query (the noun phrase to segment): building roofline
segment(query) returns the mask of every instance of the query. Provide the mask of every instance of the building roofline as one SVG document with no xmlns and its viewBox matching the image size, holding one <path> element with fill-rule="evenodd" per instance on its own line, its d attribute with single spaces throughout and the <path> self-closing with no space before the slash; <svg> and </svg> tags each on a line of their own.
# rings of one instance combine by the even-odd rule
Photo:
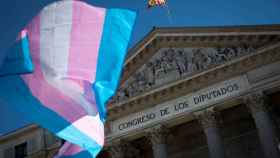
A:
<svg viewBox="0 0 280 158">
<path fill-rule="evenodd" d="M 31 124 L 27 125 L 21 128 L 16 129 L 6 134 L 0 136 L 0 142 L 5 142 L 6 140 L 13 139 L 15 137 L 23 135 L 25 133 L 27 133 L 36 129 L 39 129 L 39 126 L 34 124 Z"/>
<path fill-rule="evenodd" d="M 147 44 L 154 38 L 156 34 L 162 34 L 169 33 L 167 34 L 186 33 L 215 33 L 220 32 L 218 33 L 235 32 L 262 32 L 266 30 L 267 31 L 280 31 L 280 24 L 264 24 L 262 25 L 234 25 L 214 26 L 202 26 L 182 27 L 153 27 L 150 32 L 149 32 L 138 42 L 131 48 L 128 51 L 128 53 L 125 64 L 127 64 L 130 60 L 134 58 L 139 50 Z"/>
</svg>

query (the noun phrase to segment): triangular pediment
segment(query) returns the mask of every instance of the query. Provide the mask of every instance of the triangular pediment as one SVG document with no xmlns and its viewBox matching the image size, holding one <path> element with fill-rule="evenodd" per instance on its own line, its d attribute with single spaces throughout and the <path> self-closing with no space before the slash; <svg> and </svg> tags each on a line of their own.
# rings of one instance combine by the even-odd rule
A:
<svg viewBox="0 0 280 158">
<path fill-rule="evenodd" d="M 120 104 L 136 97 L 140 97 L 145 93 L 152 93 L 152 91 L 181 80 L 187 79 L 225 64 L 229 64 L 255 54 L 262 50 L 280 41 L 280 27 L 272 26 L 260 28 L 259 27 L 243 28 L 207 28 L 193 29 L 197 32 L 192 32 L 188 29 L 167 29 L 153 31 L 134 48 L 130 51 L 130 55 L 127 60 L 125 66 L 125 70 L 122 82 L 116 95 L 111 102 L 113 104 Z"/>
</svg>

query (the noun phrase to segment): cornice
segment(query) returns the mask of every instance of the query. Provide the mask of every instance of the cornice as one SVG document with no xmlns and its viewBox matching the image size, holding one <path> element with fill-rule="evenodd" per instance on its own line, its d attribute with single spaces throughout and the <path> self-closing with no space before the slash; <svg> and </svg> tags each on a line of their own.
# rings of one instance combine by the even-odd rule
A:
<svg viewBox="0 0 280 158">
<path fill-rule="evenodd" d="M 238 32 L 240 33 L 233 32 L 221 33 L 221 32 L 201 34 L 198 33 L 186 34 L 181 33 L 181 36 L 179 33 L 175 34 L 169 33 L 165 35 L 163 34 L 155 33 L 155 36 L 150 39 L 149 43 L 146 43 L 143 48 L 139 48 L 132 57 L 128 58 L 126 62 L 121 81 L 121 85 L 138 69 L 150 59 L 159 49 L 164 48 L 179 48 L 198 47 L 202 48 L 203 47 L 227 47 L 239 45 L 244 44 L 248 44 L 257 46 L 264 45 L 268 43 L 279 42 L 280 40 L 280 31 L 274 34 L 270 32 L 259 32 L 258 34 L 253 32 Z"/>
<path fill-rule="evenodd" d="M 257 49 L 255 53 L 236 59 L 225 64 L 210 68 L 195 75 L 169 84 L 142 95 L 130 99 L 124 103 L 120 105 L 115 105 L 110 107 L 108 113 L 108 119 L 112 120 L 131 113 L 139 111 L 146 108 L 187 94 L 200 89 L 207 86 L 236 76 L 242 75 L 249 71 L 264 65 L 275 62 L 280 60 L 280 43 L 270 45 Z"/>
<path fill-rule="evenodd" d="M 255 33 L 267 31 L 268 32 L 278 32 L 280 31 L 280 27 L 279 23 L 274 25 L 253 25 L 233 26 L 227 26 L 199 27 L 153 27 L 153 29 L 140 41 L 133 47 L 128 51 L 128 56 L 127 61 L 131 60 L 139 50 L 155 37 L 155 35 L 170 34 L 176 35 L 177 34 L 182 35 L 186 34 L 211 33 L 239 33 L 241 34 L 247 32 Z"/>
<path fill-rule="evenodd" d="M 165 47 L 192 47 L 196 46 L 200 47 L 211 46 L 220 46 L 233 45 L 245 43 L 264 43 L 267 41 L 273 42 L 274 41 L 280 41 L 280 25 L 260 25 L 256 26 L 235 26 L 213 27 L 199 27 L 159 28 L 153 28 L 151 32 L 144 37 L 139 43 L 129 50 L 127 59 L 125 63 L 125 67 L 122 78 L 121 83 L 122 83 L 136 70 L 152 56 L 156 53 L 158 49 Z"/>
<path fill-rule="evenodd" d="M 1 143 L 14 139 L 16 139 L 25 135 L 27 135 L 34 131 L 38 130 L 39 128 L 40 130 L 40 127 L 34 124 L 30 124 L 32 125 L 29 125 L 18 130 L 14 131 L 11 132 L 7 134 L 0 137 L 0 143 Z"/>
</svg>

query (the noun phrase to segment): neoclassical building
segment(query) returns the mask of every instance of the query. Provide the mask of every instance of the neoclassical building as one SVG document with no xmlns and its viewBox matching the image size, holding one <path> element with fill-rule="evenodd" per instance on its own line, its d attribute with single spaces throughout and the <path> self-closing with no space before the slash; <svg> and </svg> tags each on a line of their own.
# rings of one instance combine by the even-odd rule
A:
<svg viewBox="0 0 280 158">
<path fill-rule="evenodd" d="M 53 158 L 53 157 L 57 152 L 62 143 L 62 141 L 46 130 L 36 125 L 29 125 L 20 129 L 0 137 L 0 158 Z"/>
<path fill-rule="evenodd" d="M 108 120 L 106 124 L 106 145 L 98 158 L 279 158 L 280 130 L 280 25 L 266 25 L 262 26 L 207 27 L 181 28 L 155 28 L 141 41 L 129 51 L 117 94 L 108 102 Z M 16 138 L 11 133 L 5 138 Z M 14 141 L 11 146 L 15 145 L 20 141 Z"/>
<path fill-rule="evenodd" d="M 146 37 L 130 50 L 126 62 L 120 86 L 117 95 L 109 102 L 108 119 L 106 129 L 106 146 L 103 152 L 103 157 L 122 158 L 209 158 L 279 158 L 280 110 L 280 25 L 275 25 L 265 26 L 215 27 L 180 28 L 154 28 Z"/>
</svg>

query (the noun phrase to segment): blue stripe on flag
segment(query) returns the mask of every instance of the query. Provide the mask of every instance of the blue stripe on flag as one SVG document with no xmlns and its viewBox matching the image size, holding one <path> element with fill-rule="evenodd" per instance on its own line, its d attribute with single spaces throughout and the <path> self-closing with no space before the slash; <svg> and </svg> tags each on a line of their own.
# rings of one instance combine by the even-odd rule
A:
<svg viewBox="0 0 280 158">
<path fill-rule="evenodd" d="M 61 131 L 57 133 L 56 134 L 60 137 L 65 139 L 74 144 L 76 144 L 78 145 L 91 154 L 92 157 L 96 157 L 101 150 L 102 150 L 102 146 L 101 146 L 94 140 L 89 137 L 81 132 L 75 127 L 72 125 L 69 126 Z"/>
<path fill-rule="evenodd" d="M 8 54 L 0 70 L 0 76 L 6 75 L 21 74 L 27 73 L 31 73 L 34 69 L 30 55 L 29 48 L 29 44 L 27 36 L 25 36 L 25 37 L 18 41 L 8 50 L 7 54 Z"/>
<path fill-rule="evenodd" d="M 84 134 L 69 122 L 53 111 L 41 104 L 39 100 L 32 95 L 29 89 L 24 82 L 18 75 L 11 76 L 0 77 L 0 93 L 1 99 L 0 97 L 1 106 L 4 106 L 18 112 L 27 117 L 30 121 L 38 124 L 54 133 L 58 136 L 68 141 L 78 145 L 87 150 L 94 158 L 102 148 L 101 146 L 96 143 L 93 139 Z"/>
<path fill-rule="evenodd" d="M 106 118 L 106 103 L 109 98 L 113 96 L 118 86 L 119 81 L 125 58 L 128 44 L 131 34 L 133 25 L 135 21 L 136 15 L 134 12 L 126 10 L 120 9 L 108 9 L 106 12 L 106 16 L 105 18 L 103 34 L 100 47 L 98 59 L 97 69 L 96 76 L 96 80 L 93 86 L 94 92 L 95 90 L 96 100 L 101 120 L 104 122 Z"/>
</svg>

